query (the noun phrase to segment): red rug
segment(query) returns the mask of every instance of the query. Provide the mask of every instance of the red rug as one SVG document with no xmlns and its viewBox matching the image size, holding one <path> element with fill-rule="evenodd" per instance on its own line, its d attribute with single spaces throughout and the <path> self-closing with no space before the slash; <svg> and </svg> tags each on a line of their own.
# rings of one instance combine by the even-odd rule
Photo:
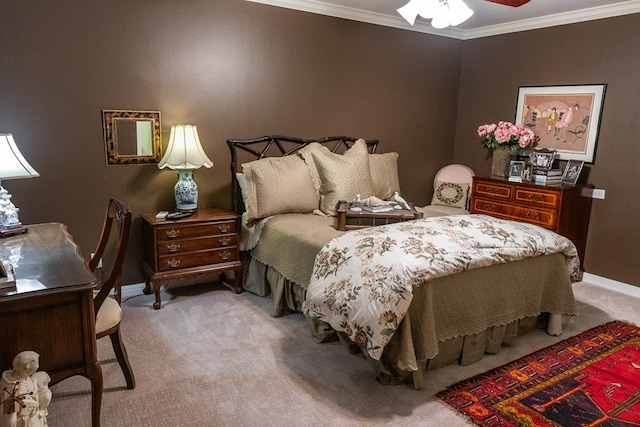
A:
<svg viewBox="0 0 640 427">
<path fill-rule="evenodd" d="M 615 321 L 592 329 L 526 356 L 513 362 L 456 384 L 435 395 L 477 424 L 481 426 L 590 426 L 607 427 L 640 426 L 640 329 L 635 325 L 620 321 Z"/>
</svg>

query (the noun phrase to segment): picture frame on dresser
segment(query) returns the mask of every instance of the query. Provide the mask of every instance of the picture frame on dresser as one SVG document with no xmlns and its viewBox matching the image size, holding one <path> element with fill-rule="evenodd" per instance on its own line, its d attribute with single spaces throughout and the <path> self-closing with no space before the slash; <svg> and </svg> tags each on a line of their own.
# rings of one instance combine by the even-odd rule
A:
<svg viewBox="0 0 640 427">
<path fill-rule="evenodd" d="M 552 168 L 557 153 L 555 150 L 541 149 L 537 149 L 531 151 L 529 162 L 531 166 L 535 169 L 544 170 L 548 170 Z"/>
<path fill-rule="evenodd" d="M 562 183 L 576 184 L 579 178 L 582 169 L 584 164 L 584 161 L 573 160 L 569 160 L 564 170 L 561 180 Z"/>
<path fill-rule="evenodd" d="M 517 182 L 523 182 L 523 174 L 525 170 L 525 161 L 510 161 L 509 176 L 507 180 Z"/>
<path fill-rule="evenodd" d="M 544 148 L 557 151 L 556 158 L 560 160 L 580 160 L 590 164 L 594 162 L 599 133 L 606 89 L 606 83 L 596 84 L 557 86 L 521 86 L 518 91 L 515 124 L 530 128 L 539 138 L 536 148 Z"/>
</svg>

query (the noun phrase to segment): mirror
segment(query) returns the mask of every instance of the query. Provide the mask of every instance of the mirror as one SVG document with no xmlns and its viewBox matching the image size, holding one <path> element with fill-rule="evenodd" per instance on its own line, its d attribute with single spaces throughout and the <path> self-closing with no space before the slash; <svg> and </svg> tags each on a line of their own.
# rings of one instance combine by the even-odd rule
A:
<svg viewBox="0 0 640 427">
<path fill-rule="evenodd" d="M 160 120 L 160 111 L 103 110 L 103 124 L 105 148 L 107 160 L 107 165 L 148 164 L 158 163 L 162 157 L 161 153 L 162 149 Z"/>
</svg>

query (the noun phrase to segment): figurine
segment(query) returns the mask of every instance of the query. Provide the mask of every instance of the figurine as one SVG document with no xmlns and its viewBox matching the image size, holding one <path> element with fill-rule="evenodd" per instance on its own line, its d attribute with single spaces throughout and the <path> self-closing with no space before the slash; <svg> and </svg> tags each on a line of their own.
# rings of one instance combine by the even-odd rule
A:
<svg viewBox="0 0 640 427">
<path fill-rule="evenodd" d="M 32 351 L 23 351 L 14 357 L 12 370 L 5 370 L 0 378 L 0 390 L 2 394 L 1 402 L 0 427 L 43 427 L 48 425 L 46 419 L 47 409 L 51 399 L 51 391 L 47 388 L 51 377 L 45 372 L 37 372 L 39 365 L 39 354 Z"/>
</svg>

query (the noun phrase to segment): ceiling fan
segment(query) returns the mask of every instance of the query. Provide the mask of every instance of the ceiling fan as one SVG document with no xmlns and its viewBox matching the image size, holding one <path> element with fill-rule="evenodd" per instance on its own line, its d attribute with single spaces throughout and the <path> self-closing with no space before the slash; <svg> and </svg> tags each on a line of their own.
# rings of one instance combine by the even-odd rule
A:
<svg viewBox="0 0 640 427">
<path fill-rule="evenodd" d="M 431 23 L 434 28 L 442 28 L 458 25 L 470 18 L 474 12 L 465 4 L 463 0 L 411 0 L 405 5 L 397 10 L 400 15 L 413 26 L 418 15 L 426 19 L 432 19 Z M 518 7 L 529 2 L 531 0 L 485 0 L 494 3 L 515 7 Z"/>
<path fill-rule="evenodd" d="M 487 1 L 495 3 L 514 7 L 518 7 L 529 2 L 531 0 L 485 0 Z"/>
</svg>

